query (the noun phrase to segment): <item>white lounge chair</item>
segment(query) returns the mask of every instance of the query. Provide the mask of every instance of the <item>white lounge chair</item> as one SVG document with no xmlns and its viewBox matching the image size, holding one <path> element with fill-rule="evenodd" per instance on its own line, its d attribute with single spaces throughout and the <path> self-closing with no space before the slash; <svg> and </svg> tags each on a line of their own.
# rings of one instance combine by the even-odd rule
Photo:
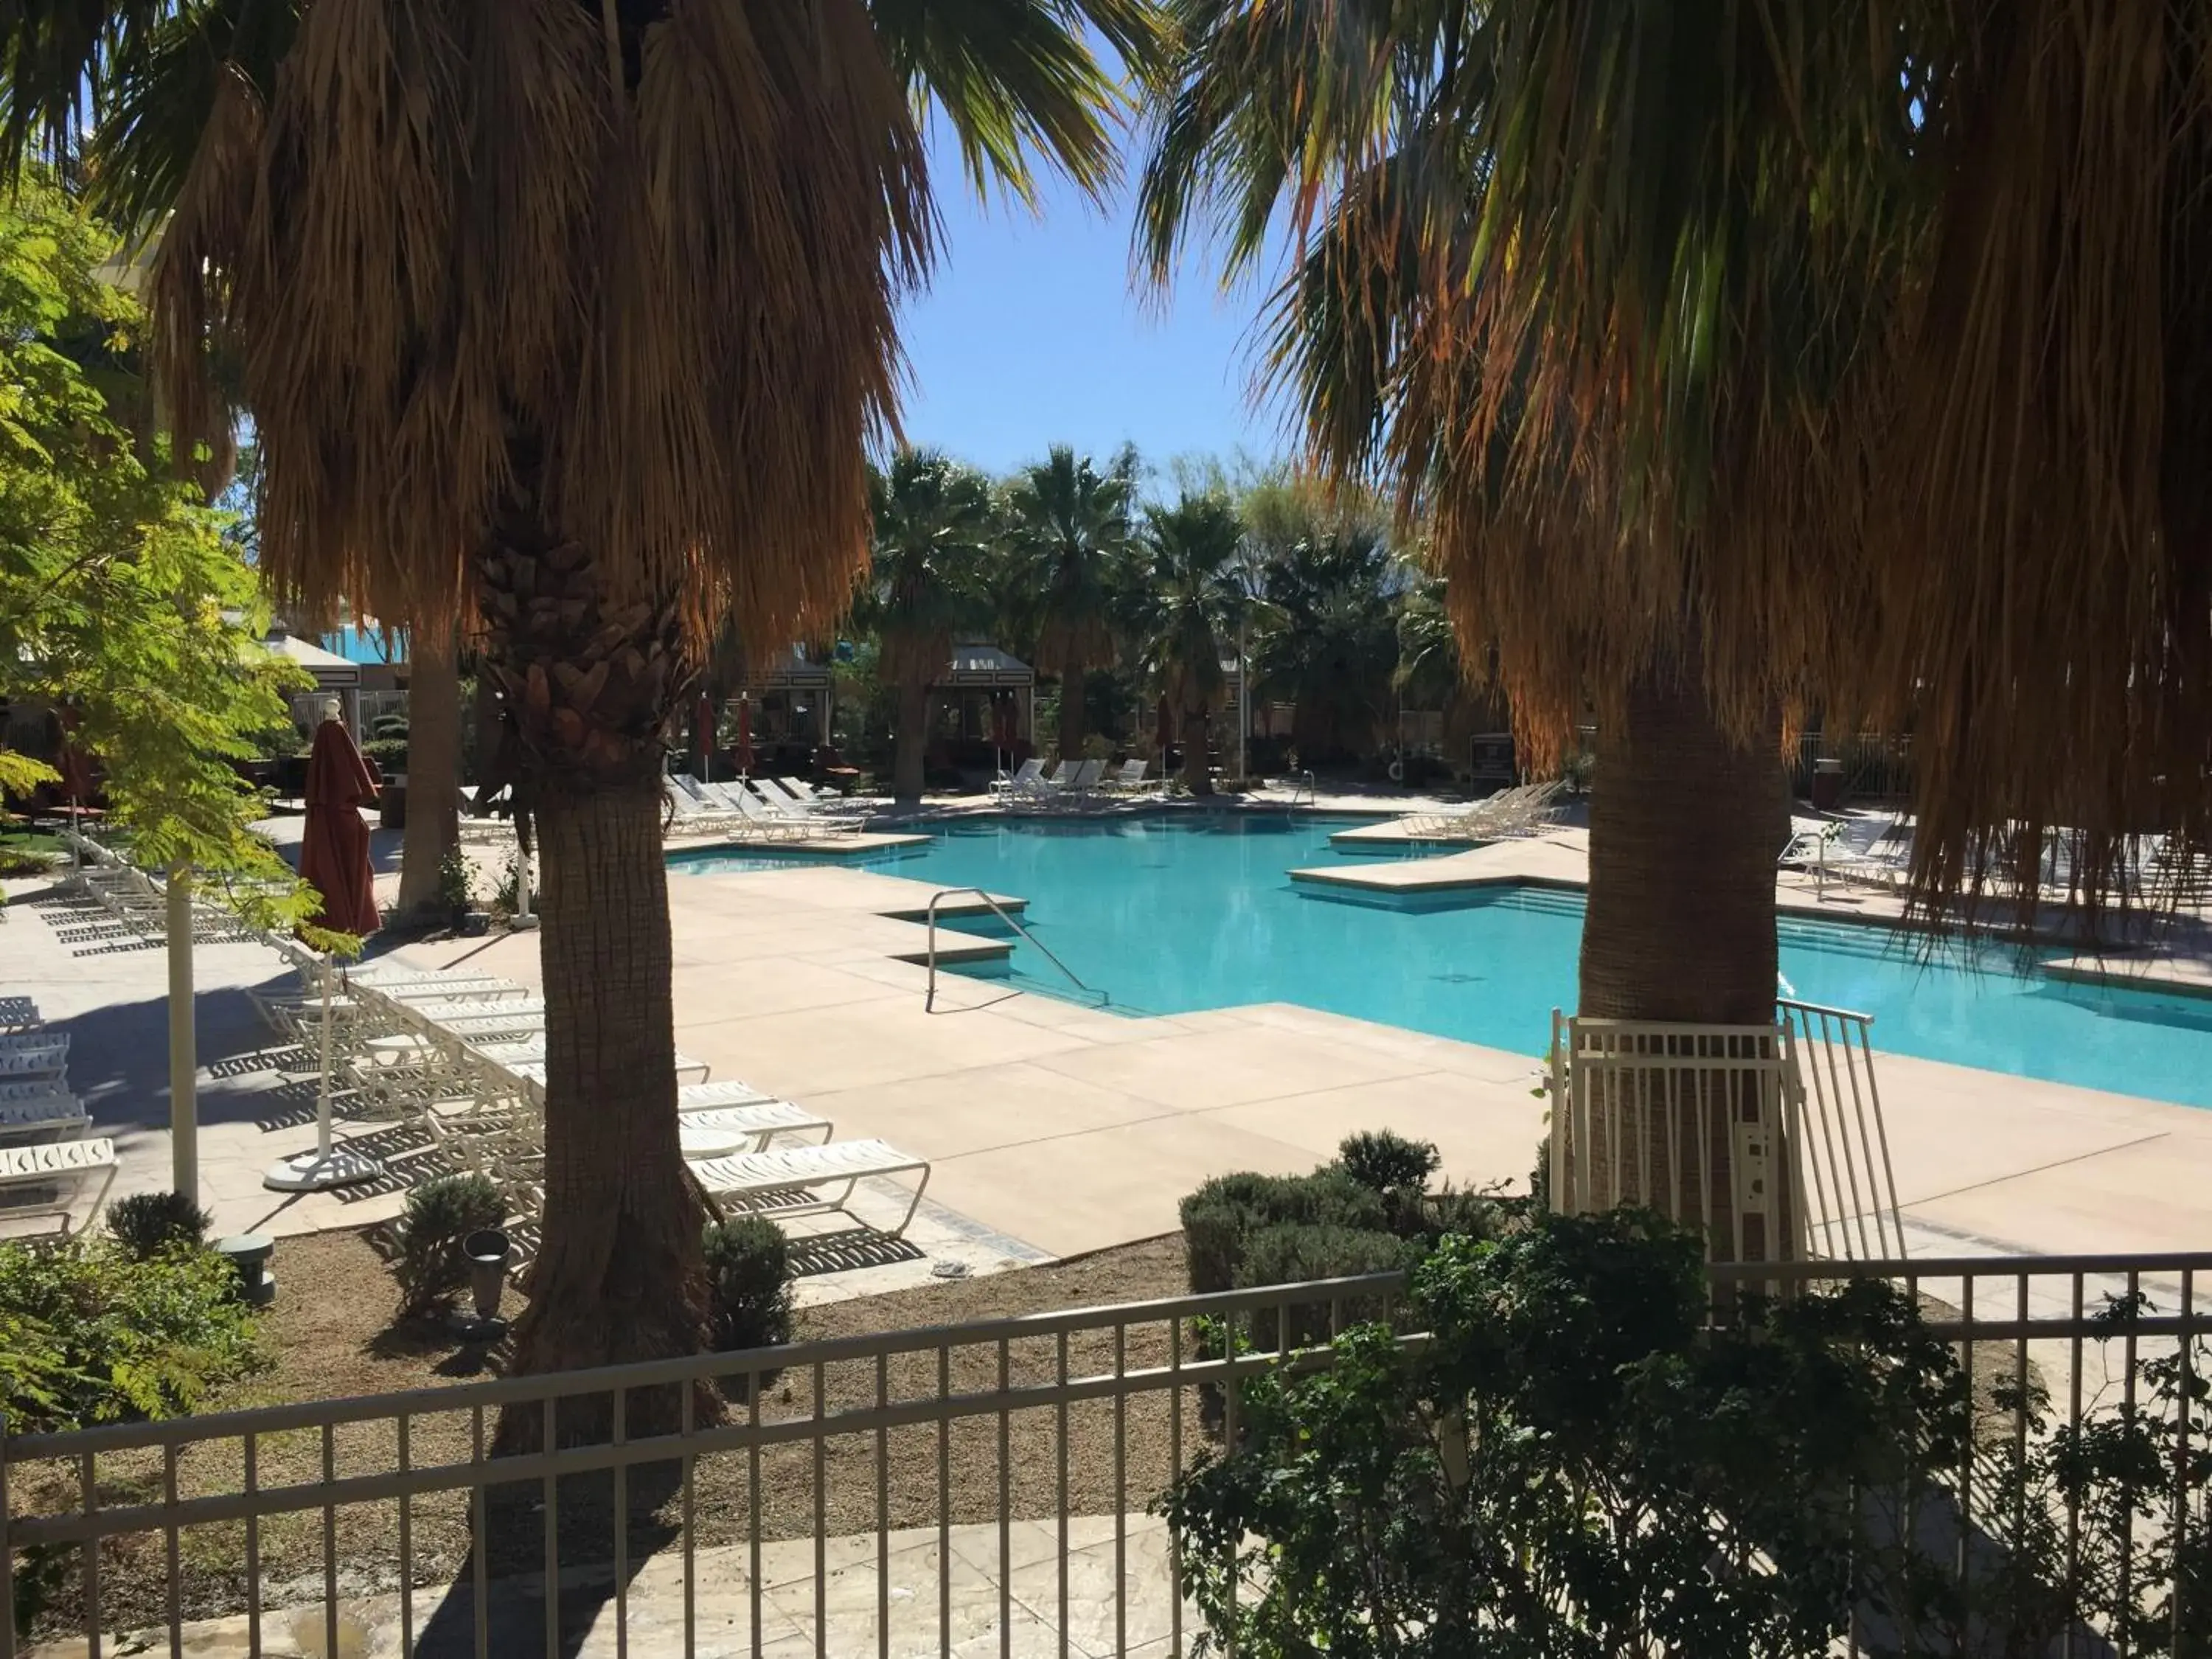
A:
<svg viewBox="0 0 2212 1659">
<path fill-rule="evenodd" d="M 0 1079 L 21 1081 L 60 1078 L 66 1071 L 69 1051 L 68 1036 L 60 1035 L 34 1044 L 27 1043 L 19 1046 L 0 1046 Z"/>
<path fill-rule="evenodd" d="M 827 1144 L 834 1129 L 830 1121 L 786 1100 L 768 1100 L 748 1104 L 703 1108 L 679 1113 L 679 1127 L 694 1134 L 722 1133 L 750 1139 L 752 1150 L 764 1149 L 779 1135 L 819 1133 L 821 1141 Z"/>
<path fill-rule="evenodd" d="M 1148 787 L 1146 777 L 1149 762 L 1140 757 L 1127 760 L 1117 773 L 1103 780 L 1099 787 L 1105 793 L 1121 794 L 1134 793 L 1145 791 Z"/>
<path fill-rule="evenodd" d="M 671 832 L 706 835 L 725 835 L 743 821 L 725 809 L 711 806 L 690 789 L 680 787 L 670 780 L 664 793 L 672 813 L 669 826 Z"/>
<path fill-rule="evenodd" d="M 540 1073 L 535 1080 L 543 1085 L 543 1069 L 547 1058 L 545 1040 L 541 1036 L 533 1040 L 501 1042 L 470 1041 L 464 1045 L 469 1053 L 489 1063 L 513 1072 L 519 1064 L 536 1066 Z M 708 1064 L 678 1053 L 675 1059 L 675 1070 L 679 1081 L 690 1073 L 694 1081 L 706 1082 L 710 1069 Z"/>
<path fill-rule="evenodd" d="M 0 1030 L 10 1032 L 25 1032 L 44 1025 L 35 1000 L 27 995 L 0 996 Z"/>
<path fill-rule="evenodd" d="M 537 995 L 529 988 L 515 981 L 492 976 L 434 975 L 418 979 L 372 984 L 365 988 L 380 998 L 412 1007 L 434 1003 L 459 1002 L 492 1002 L 526 999 Z"/>
<path fill-rule="evenodd" d="M 774 1205 L 770 1212 L 778 1217 L 826 1212 L 844 1212 L 859 1182 L 868 1178 L 920 1173 L 908 1210 L 890 1236 L 901 1237 L 913 1219 L 927 1187 L 930 1168 L 928 1161 L 901 1151 L 878 1139 L 772 1150 L 690 1163 L 690 1167 L 709 1194 L 744 1202 L 796 1194 L 808 1194 L 801 1203 Z M 836 1198 L 823 1197 L 817 1189 L 837 1188 Z"/>
<path fill-rule="evenodd" d="M 1073 783 L 1083 763 L 1073 760 L 1061 760 L 1049 776 L 1034 775 L 1025 786 L 1011 793 L 1013 797 L 1026 801 L 1048 799 Z"/>
<path fill-rule="evenodd" d="M 0 1220 L 51 1216 L 58 1219 L 60 1236 L 68 1237 L 77 1194 L 94 1176 L 101 1177 L 98 1190 L 77 1231 L 89 1226 L 100 1211 L 117 1172 L 113 1140 L 104 1138 L 57 1142 L 0 1149 L 0 1206 L 10 1191 L 37 1193 L 41 1188 L 54 1188 L 52 1198 L 35 1197 L 21 1206 L 0 1207 Z"/>
<path fill-rule="evenodd" d="M 1022 763 L 1019 768 L 1011 775 L 1002 775 L 994 780 L 990 786 L 991 793 L 995 795 L 1022 794 L 1033 788 L 1043 775 L 1044 763 L 1041 757 L 1032 757 Z"/>
<path fill-rule="evenodd" d="M 543 997 L 526 995 L 500 998 L 469 999 L 405 1003 L 404 1006 L 412 1018 L 441 1026 L 471 1018 L 534 1018 L 542 1022 L 547 1008 Z"/>
<path fill-rule="evenodd" d="M 847 809 L 841 798 L 823 795 L 792 781 L 775 778 L 753 779 L 754 791 L 772 811 L 795 818 L 816 830 L 856 833 L 865 827 L 866 816 Z"/>
<path fill-rule="evenodd" d="M 1081 763 L 1065 784 L 1053 783 L 1046 786 L 1042 798 L 1048 801 L 1070 800 L 1080 802 L 1087 799 L 1097 787 L 1104 769 L 1103 760 L 1087 760 Z"/>
<path fill-rule="evenodd" d="M 52 1140 L 75 1139 L 89 1127 L 90 1119 L 78 1097 L 59 1088 L 49 1087 L 34 1093 L 0 1097 L 0 1139 L 13 1140 L 33 1139 Z"/>
</svg>

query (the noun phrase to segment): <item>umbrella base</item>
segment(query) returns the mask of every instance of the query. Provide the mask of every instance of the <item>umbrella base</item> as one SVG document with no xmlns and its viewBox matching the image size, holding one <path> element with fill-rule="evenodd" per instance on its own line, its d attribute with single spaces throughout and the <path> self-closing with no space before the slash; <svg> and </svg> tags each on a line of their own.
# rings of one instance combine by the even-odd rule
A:
<svg viewBox="0 0 2212 1659">
<path fill-rule="evenodd" d="M 378 1179 L 386 1172 L 382 1159 L 337 1143 L 325 1158 L 313 1149 L 274 1163 L 264 1174 L 264 1183 L 267 1188 L 284 1192 L 321 1191 Z"/>
</svg>

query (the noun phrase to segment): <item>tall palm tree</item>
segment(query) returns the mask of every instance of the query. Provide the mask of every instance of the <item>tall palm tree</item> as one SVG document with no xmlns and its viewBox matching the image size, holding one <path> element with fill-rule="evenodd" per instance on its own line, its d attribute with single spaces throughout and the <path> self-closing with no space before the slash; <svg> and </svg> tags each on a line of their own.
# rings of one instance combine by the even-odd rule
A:
<svg viewBox="0 0 2212 1659">
<path fill-rule="evenodd" d="M 1115 95 L 1077 27 L 1085 18 L 1140 61 L 1153 19 L 1142 0 L 623 1 L 526 0 L 491 8 L 400 7 L 382 0 L 190 6 L 163 0 L 36 0 L 9 11 L 7 125 L 14 153 L 75 150 L 88 99 L 94 179 L 121 211 L 173 203 L 150 285 L 159 358 L 181 444 L 210 434 L 207 342 L 235 352 L 258 441 L 261 564 L 276 587 L 310 606 L 341 597 L 422 626 L 477 613 L 483 672 L 500 690 L 505 742 L 487 770 L 514 787 L 539 837 L 548 1046 L 543 1240 L 515 1342 L 524 1370 L 610 1362 L 696 1350 L 706 1334 L 698 1205 L 677 1137 L 667 896 L 659 837 L 663 745 L 713 618 L 727 611 L 765 648 L 841 613 L 864 562 L 871 524 L 864 445 L 895 416 L 897 303 L 927 271 L 935 223 L 917 114 L 932 102 L 957 132 L 970 173 L 1030 194 L 1036 157 L 1096 192 L 1110 177 Z"/>
<path fill-rule="evenodd" d="M 2206 627 L 2212 473 L 2200 463 L 2212 421 L 2212 201 L 2197 187 L 2212 161 L 2212 8 L 2201 0 L 1783 6 L 1354 1 L 1319 8 L 1180 0 L 1180 60 L 1164 94 L 1143 197 L 1146 253 L 1158 271 L 1214 191 L 1241 264 L 1257 259 L 1279 200 L 1301 234 L 1300 260 L 1274 316 L 1274 362 L 1299 392 L 1313 437 L 1339 464 L 1384 472 L 1430 517 L 1469 639 L 1497 635 L 1522 724 L 1555 747 L 1583 678 L 1599 703 L 1601 744 L 1684 756 L 1638 775 L 1626 753 L 1605 754 L 1592 842 L 1642 788 L 1695 845 L 1720 816 L 1667 781 L 1766 788 L 1763 755 L 1780 708 L 1812 703 L 1914 731 L 1918 900 L 1942 914 L 1972 914 L 1995 877 L 2030 911 L 2044 827 L 2070 825 L 2096 866 L 2134 830 L 2212 830 L 2212 629 Z M 1729 837 L 1746 937 L 1759 875 Z M 1749 1005 L 1759 966 L 1748 948 L 1723 979 Z M 1713 958 L 1674 953 L 1671 980 L 1702 980 Z M 1641 810 L 1613 827 L 1644 840 L 1661 830 Z"/>
<path fill-rule="evenodd" d="M 1059 753 L 1062 758 L 1079 757 L 1085 734 L 1085 683 L 1087 669 L 1110 659 L 1114 644 L 1111 620 L 1112 574 L 1125 558 L 1133 533 L 1136 453 L 1125 447 L 1103 471 L 1066 446 L 1053 446 L 1045 460 L 1024 468 L 1006 491 L 1006 532 L 1013 592 L 1024 599 L 1033 621 L 1035 666 L 1060 678 Z"/>
<path fill-rule="evenodd" d="M 1221 658 L 1249 603 L 1239 571 L 1243 528 L 1234 503 L 1224 492 L 1183 493 L 1174 505 L 1150 507 L 1125 590 L 1130 633 L 1139 642 L 1139 655 L 1152 690 L 1175 714 L 1183 749 L 1183 781 L 1195 796 L 1213 793 L 1206 761 L 1210 723 L 1225 699 L 1226 682 Z"/>
<path fill-rule="evenodd" d="M 869 572 L 855 607 L 855 620 L 878 635 L 881 673 L 897 688 L 893 792 L 902 802 L 917 802 L 924 789 L 932 685 L 946 672 L 957 639 L 983 624 L 989 613 L 983 596 L 998 529 L 989 482 L 982 474 L 935 451 L 908 449 L 894 455 L 887 470 L 871 473 L 873 541 Z"/>
<path fill-rule="evenodd" d="M 1304 760 L 1339 759 L 1369 751 L 1386 710 L 1398 653 L 1394 600 L 1407 578 L 1377 519 L 1355 511 L 1328 510 L 1316 502 L 1266 545 L 1258 580 L 1267 619 L 1253 631 L 1252 669 L 1259 686 L 1270 698 L 1294 702 L 1293 734 Z"/>
</svg>

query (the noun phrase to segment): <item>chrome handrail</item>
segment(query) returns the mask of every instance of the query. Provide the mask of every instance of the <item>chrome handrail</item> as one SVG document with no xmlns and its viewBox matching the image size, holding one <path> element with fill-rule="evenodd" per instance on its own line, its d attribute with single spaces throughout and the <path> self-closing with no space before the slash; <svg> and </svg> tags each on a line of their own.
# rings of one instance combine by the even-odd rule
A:
<svg viewBox="0 0 2212 1659">
<path fill-rule="evenodd" d="M 1310 769 L 1297 775 L 1299 781 L 1294 784 L 1292 793 L 1286 805 L 1286 811 L 1294 811 L 1298 801 L 1300 790 L 1304 790 L 1309 805 L 1317 809 L 1317 782 L 1315 773 Z"/>
<path fill-rule="evenodd" d="M 928 975 L 925 1005 L 927 1012 L 933 1012 L 933 1001 L 937 981 L 937 942 L 939 902 L 950 896 L 971 895 L 980 899 L 1024 939 L 1033 945 L 1086 995 L 1098 996 L 1103 1003 L 1110 1000 L 1105 992 L 1088 986 L 986 890 L 971 886 L 941 889 L 933 894 L 927 908 Z"/>
</svg>

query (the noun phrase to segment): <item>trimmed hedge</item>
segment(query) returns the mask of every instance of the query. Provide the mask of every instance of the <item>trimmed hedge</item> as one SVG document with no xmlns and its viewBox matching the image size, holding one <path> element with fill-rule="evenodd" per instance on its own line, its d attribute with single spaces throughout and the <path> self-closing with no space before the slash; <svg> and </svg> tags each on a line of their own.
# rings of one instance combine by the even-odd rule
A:
<svg viewBox="0 0 2212 1659">
<path fill-rule="evenodd" d="M 792 1271 L 789 1241 L 775 1222 L 758 1215 L 742 1215 L 705 1227 L 702 1242 L 709 1285 L 712 1338 L 716 1351 L 735 1352 L 787 1344 L 792 1332 Z M 737 1374 L 720 1381 L 725 1395 L 739 1400 L 748 1397 L 750 1374 Z M 763 1389 L 773 1382 L 779 1372 L 769 1370 L 758 1375 Z"/>
<path fill-rule="evenodd" d="M 479 1174 L 457 1174 L 426 1179 L 411 1189 L 393 1233 L 398 1251 L 393 1268 L 402 1292 L 402 1317 L 428 1313 L 463 1287 L 467 1282 L 467 1267 L 458 1249 L 461 1240 L 475 1230 L 502 1228 L 507 1218 L 505 1200 L 495 1182 Z"/>
</svg>

